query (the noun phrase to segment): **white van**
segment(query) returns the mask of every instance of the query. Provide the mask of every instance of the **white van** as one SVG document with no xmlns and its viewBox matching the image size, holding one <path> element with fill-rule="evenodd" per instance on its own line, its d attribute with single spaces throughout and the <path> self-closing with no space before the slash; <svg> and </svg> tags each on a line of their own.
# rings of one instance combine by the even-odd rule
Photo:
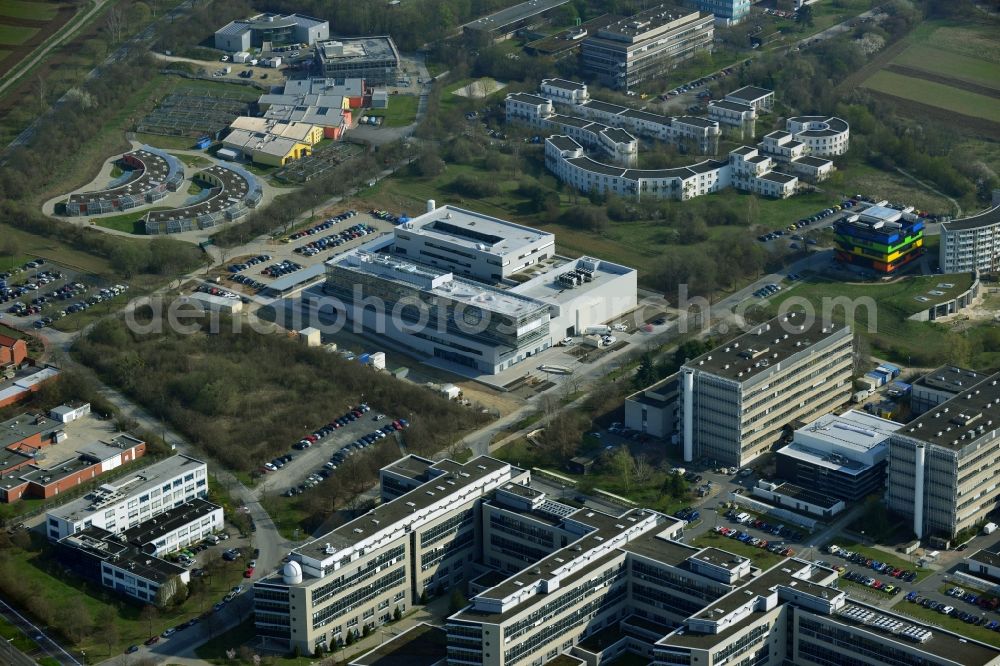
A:
<svg viewBox="0 0 1000 666">
<path fill-rule="evenodd" d="M 736 516 L 736 522 L 743 524 L 744 523 L 750 518 L 750 515 L 744 512 L 740 513 Z"/>
</svg>

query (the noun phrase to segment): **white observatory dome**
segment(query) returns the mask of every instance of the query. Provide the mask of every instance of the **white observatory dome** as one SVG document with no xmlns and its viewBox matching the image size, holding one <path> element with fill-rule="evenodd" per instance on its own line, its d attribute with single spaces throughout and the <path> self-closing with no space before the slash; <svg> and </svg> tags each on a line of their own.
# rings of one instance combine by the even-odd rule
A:
<svg viewBox="0 0 1000 666">
<path fill-rule="evenodd" d="M 282 572 L 285 584 L 296 584 L 301 583 L 303 578 L 301 566 L 297 561 L 289 561 L 283 568 Z"/>
</svg>

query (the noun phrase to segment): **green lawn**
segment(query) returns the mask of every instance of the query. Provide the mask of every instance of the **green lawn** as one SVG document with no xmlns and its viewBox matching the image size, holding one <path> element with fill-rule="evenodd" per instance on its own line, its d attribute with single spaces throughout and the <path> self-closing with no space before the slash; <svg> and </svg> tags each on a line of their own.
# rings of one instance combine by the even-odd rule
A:
<svg viewBox="0 0 1000 666">
<path fill-rule="evenodd" d="M 187 149 L 191 149 L 195 143 L 195 139 L 187 137 L 182 137 L 161 135 L 144 133 L 135 133 L 136 140 L 154 147 L 170 150 Z"/>
<path fill-rule="evenodd" d="M 33 36 L 39 32 L 39 28 L 33 28 L 18 26 L 7 25 L 0 23 L 0 44 L 5 45 L 20 45 L 30 40 Z"/>
<path fill-rule="evenodd" d="M 0 62 L 1 62 L 9 56 L 12 52 L 12 51 L 5 49 L 0 49 Z"/>
<path fill-rule="evenodd" d="M 200 156 L 181 153 L 170 153 L 188 166 L 193 167 L 205 167 L 209 166 L 213 163 L 206 158 Z"/>
<path fill-rule="evenodd" d="M 765 549 L 758 548 L 724 536 L 714 532 L 708 532 L 693 540 L 690 544 L 699 547 L 712 547 L 746 557 L 752 560 L 753 565 L 765 571 L 784 559 L 786 557 L 772 553 Z"/>
<path fill-rule="evenodd" d="M 924 44 L 913 44 L 893 59 L 893 63 L 994 88 L 1000 89 L 1000 65 L 973 57 L 962 55 Z"/>
<path fill-rule="evenodd" d="M 927 21 L 917 26 L 911 35 L 917 41 L 921 41 L 932 47 L 1000 65 L 1000 42 L 996 37 L 995 27 L 986 22 L 978 24 L 966 22 Z"/>
<path fill-rule="evenodd" d="M 49 2 L 34 2 L 22 0 L 3 0 L 0 4 L 0 16 L 4 16 L 23 19 L 46 20 L 50 20 L 55 17 L 61 5 Z"/>
<path fill-rule="evenodd" d="M 794 298 L 785 308 L 793 305 L 810 307 L 816 316 L 835 322 L 853 321 L 855 331 L 866 337 L 885 356 L 896 361 L 925 367 L 951 362 L 979 367 L 991 367 L 1000 357 L 1000 352 L 992 341 L 992 324 L 985 322 L 970 326 L 964 335 L 968 337 L 971 359 L 954 356 L 966 352 L 955 344 L 955 335 L 947 324 L 911 321 L 907 318 L 916 311 L 930 306 L 934 301 L 922 303 L 915 300 L 915 296 L 925 294 L 939 283 L 954 283 L 955 287 L 943 290 L 946 296 L 928 296 L 936 300 L 946 300 L 948 294 L 964 291 L 968 284 L 969 277 L 956 275 L 908 278 L 889 284 L 848 283 L 832 280 L 813 278 L 785 285 L 785 289 L 761 304 L 766 314 L 777 314 L 780 305 Z M 854 312 L 849 312 L 839 300 L 845 298 Z"/>
<path fill-rule="evenodd" d="M 263 497 L 261 501 L 266 510 L 281 534 L 286 538 L 292 540 L 300 539 L 303 535 L 301 527 L 308 517 L 308 513 L 301 507 L 300 497 L 287 498 L 277 494 L 270 494 Z"/>
<path fill-rule="evenodd" d="M 835 544 L 841 548 L 862 554 L 869 558 L 892 565 L 894 567 L 914 571 L 919 581 L 934 572 L 925 568 L 917 567 L 915 562 L 911 562 L 904 557 L 895 555 L 878 548 L 864 546 L 845 536 L 839 535 L 823 546 L 822 551 L 826 554 L 825 548 L 830 544 Z M 830 555 L 827 559 L 835 566 L 841 564 L 849 568 L 858 568 L 854 564 L 836 555 Z M 879 577 L 873 571 L 872 577 Z"/>
<path fill-rule="evenodd" d="M 895 171 L 888 171 L 875 168 L 858 159 L 848 158 L 846 164 L 835 172 L 823 184 L 824 190 L 852 195 L 859 194 L 868 195 L 880 200 L 904 201 L 918 209 L 941 214 L 954 214 L 954 208 L 950 201 L 928 190 L 911 179 Z"/>
<path fill-rule="evenodd" d="M 405 127 L 415 122 L 419 100 L 418 96 L 398 94 L 400 95 L 389 95 L 388 109 L 369 109 L 365 112 L 370 116 L 385 117 L 383 123 L 385 127 Z"/>
<path fill-rule="evenodd" d="M 641 506 L 653 508 L 669 515 L 692 503 L 690 498 L 674 498 L 662 492 L 666 476 L 665 471 L 655 470 L 645 482 L 632 481 L 627 483 L 616 473 L 602 470 L 586 475 L 578 475 L 567 472 L 560 466 L 552 465 L 538 455 L 535 448 L 522 439 L 518 439 L 507 444 L 496 451 L 494 456 L 522 468 L 538 467 L 549 470 L 572 480 L 581 486 L 590 486 L 625 498 Z M 586 436 L 580 453 L 585 454 L 589 445 L 591 454 L 600 449 L 600 442 L 596 440 L 588 441 Z"/>
<path fill-rule="evenodd" d="M 481 165 L 448 164 L 443 173 L 431 179 L 401 172 L 361 195 L 375 206 L 410 212 L 421 210 L 426 199 L 435 199 L 556 233 L 558 252 L 571 256 L 597 256 L 637 268 L 641 278 L 655 271 L 663 251 L 671 245 L 670 232 L 660 220 L 613 221 L 600 234 L 557 223 L 544 223 L 539 215 L 526 211 L 528 200 L 517 191 L 522 180 L 536 183 L 556 193 L 556 179 L 531 161 L 518 173 L 490 171 Z M 810 193 L 782 200 L 762 198 L 733 190 L 726 190 L 686 204 L 704 207 L 705 215 L 710 215 L 712 206 L 724 205 L 753 211 L 758 224 L 770 230 L 781 228 L 838 202 L 840 198 L 829 192 Z M 452 191 L 451 184 L 462 174 L 495 181 L 501 191 L 498 195 L 480 199 L 467 198 Z M 708 242 L 685 246 L 693 253 L 703 251 L 710 241 L 746 227 L 710 226 Z M 559 194 L 562 209 L 588 204 L 586 197 L 565 191 Z M 669 205 L 685 206 L 681 202 Z"/>
<path fill-rule="evenodd" d="M 91 273 L 109 275 L 113 273 L 109 263 L 104 259 L 75 249 L 59 241 L 31 234 L 5 224 L 0 223 L 0 238 L 11 238 L 15 239 L 23 253 L 32 257 L 38 257 Z M 0 265 L 7 266 L 5 259 L 0 258 Z"/>
<path fill-rule="evenodd" d="M 960 620 L 910 602 L 902 601 L 894 605 L 893 611 L 908 616 L 925 623 L 938 626 L 946 630 L 951 631 L 972 639 L 995 646 L 1000 648 L 1000 634 L 981 626 L 972 626 Z"/>
<path fill-rule="evenodd" d="M 163 210 L 168 210 L 170 207 L 158 206 L 112 216 L 95 218 L 91 221 L 98 226 L 125 232 L 137 235 L 145 235 L 145 226 L 143 221 L 147 214 L 152 211 Z"/>
<path fill-rule="evenodd" d="M 1000 122 L 1000 106 L 995 99 L 960 89 L 925 80 L 919 80 L 882 69 L 865 81 L 864 87 L 905 99 L 941 108 L 950 111 L 995 122 Z"/>
</svg>

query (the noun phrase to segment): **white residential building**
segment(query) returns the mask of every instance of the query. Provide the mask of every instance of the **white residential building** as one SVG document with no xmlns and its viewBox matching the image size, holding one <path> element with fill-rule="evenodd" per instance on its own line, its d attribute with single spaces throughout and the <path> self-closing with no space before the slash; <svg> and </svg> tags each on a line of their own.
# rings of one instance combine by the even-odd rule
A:
<svg viewBox="0 0 1000 666">
<path fill-rule="evenodd" d="M 841 118 L 824 116 L 799 116 L 786 119 L 786 129 L 797 140 L 808 146 L 809 154 L 818 157 L 836 156 L 846 154 L 849 148 L 850 129 L 848 123 Z"/>
<path fill-rule="evenodd" d="M 982 273 L 1000 271 L 1000 204 L 973 216 L 942 223 L 940 229 L 939 263 L 943 273 L 955 273 L 977 271 Z"/>
</svg>

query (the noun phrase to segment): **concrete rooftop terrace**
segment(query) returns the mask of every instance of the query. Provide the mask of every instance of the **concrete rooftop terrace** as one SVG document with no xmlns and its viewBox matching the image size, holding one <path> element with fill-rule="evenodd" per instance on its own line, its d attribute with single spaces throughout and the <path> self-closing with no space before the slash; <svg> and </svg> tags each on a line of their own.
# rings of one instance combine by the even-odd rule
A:
<svg viewBox="0 0 1000 666">
<path fill-rule="evenodd" d="M 363 515 L 297 548 L 293 552 L 307 558 L 320 561 L 333 556 L 325 551 L 327 543 L 337 551 L 352 547 L 365 539 L 391 528 L 404 519 L 441 501 L 443 497 L 456 493 L 493 473 L 510 467 L 507 463 L 485 456 L 479 456 L 464 464 L 445 459 L 435 463 L 429 468 L 442 472 L 429 481 L 391 501 L 380 505 Z"/>
<path fill-rule="evenodd" d="M 486 250 L 499 254 L 513 253 L 532 244 L 547 241 L 554 243 L 555 238 L 553 234 L 476 212 L 449 205 L 442 205 L 433 210 L 413 218 L 399 226 L 399 230 L 440 240 L 471 249 Z"/>
<path fill-rule="evenodd" d="M 1000 372 L 978 384 L 961 392 L 930 410 L 897 431 L 897 435 L 952 449 L 961 449 L 974 444 L 980 444 L 997 439 L 1000 426 Z"/>
<path fill-rule="evenodd" d="M 326 265 L 337 267 L 354 273 L 372 276 L 415 288 L 423 292 L 479 308 L 483 311 L 516 318 L 533 314 L 549 307 L 546 303 L 487 285 L 457 277 L 453 273 L 400 260 L 390 255 L 372 253 L 357 248 L 328 261 Z"/>
<path fill-rule="evenodd" d="M 685 363 L 685 367 L 714 374 L 731 380 L 744 382 L 771 369 L 808 350 L 810 346 L 828 339 L 851 335 L 849 328 L 841 324 L 825 325 L 821 317 L 808 318 L 804 312 L 794 311 L 753 327 L 750 331 L 729 342 Z"/>
</svg>

